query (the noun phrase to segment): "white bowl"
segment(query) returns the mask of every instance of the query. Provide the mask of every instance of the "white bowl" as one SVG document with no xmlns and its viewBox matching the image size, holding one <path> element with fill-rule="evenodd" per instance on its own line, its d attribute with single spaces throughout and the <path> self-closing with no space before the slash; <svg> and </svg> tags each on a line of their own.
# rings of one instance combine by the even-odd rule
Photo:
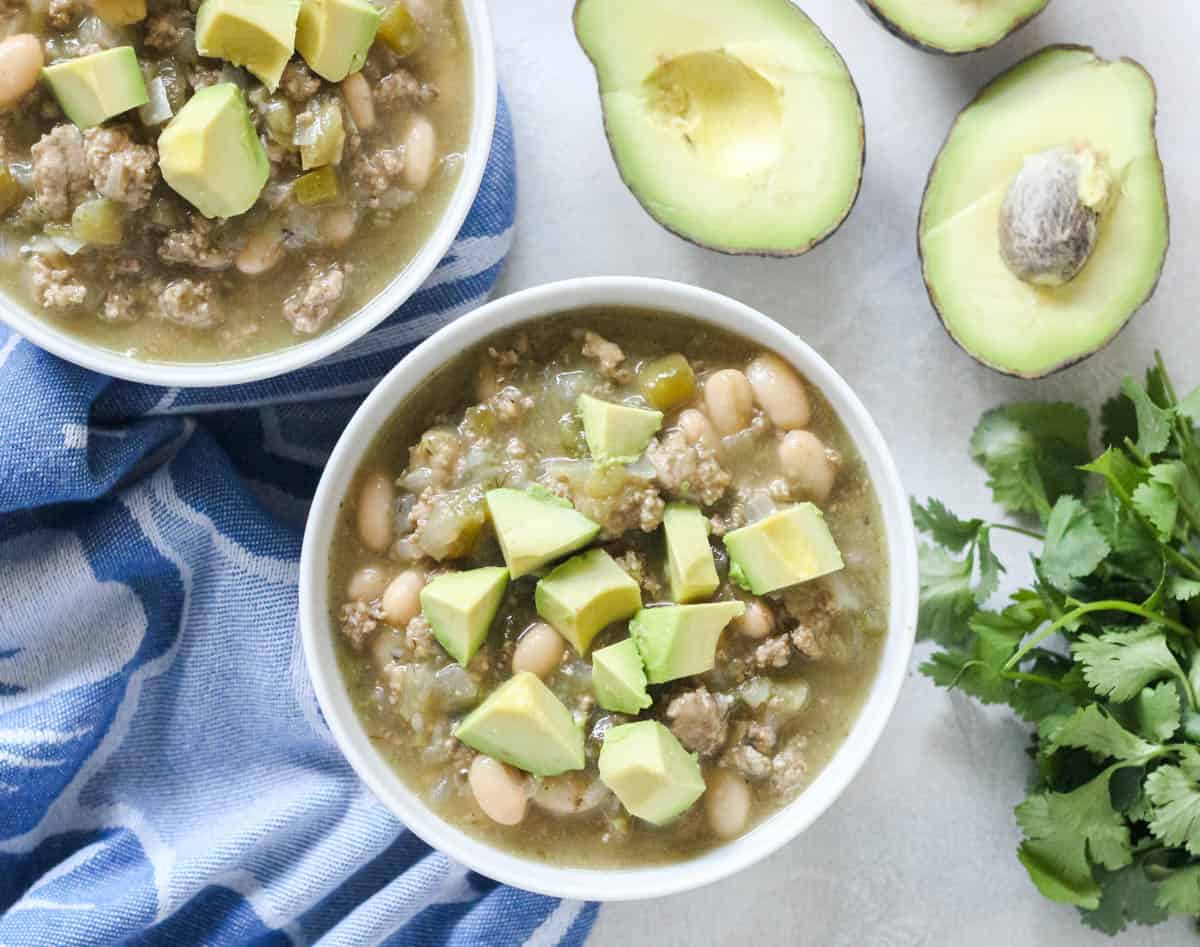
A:
<svg viewBox="0 0 1200 947">
<path fill-rule="evenodd" d="M 219 387 L 259 380 L 296 370 L 341 350 L 386 319 L 419 289 L 452 245 L 478 193 L 492 145 L 498 93 L 494 47 L 487 0 L 461 0 L 472 50 L 474 111 L 468 143 L 459 179 L 440 222 L 419 252 L 376 297 L 328 331 L 288 348 L 247 358 L 213 362 L 178 362 L 138 359 L 82 341 L 32 313 L 0 291 L 0 319 L 41 348 L 77 365 L 125 380 L 171 387 Z"/>
<path fill-rule="evenodd" d="M 320 706 L 339 747 L 373 793 L 424 841 L 467 866 L 498 881 L 547 895 L 592 900 L 623 900 L 664 896 L 713 882 L 757 862 L 795 837 L 828 808 L 859 770 L 882 732 L 904 680 L 915 635 L 918 579 L 915 539 L 906 494 L 880 432 L 849 386 L 815 351 L 783 327 L 754 310 L 720 294 L 672 282 L 646 278 L 604 277 L 564 281 L 523 291 L 488 304 L 450 324 L 415 349 L 383 379 L 353 417 L 328 460 L 311 508 L 302 551 L 299 596 L 300 626 L 306 660 Z M 788 359 L 827 398 L 860 451 L 878 496 L 887 539 L 890 605 L 888 633 L 876 676 L 857 720 L 830 762 L 799 797 L 745 835 L 685 862 L 615 870 L 555 866 L 509 853 L 478 840 L 440 818 L 408 788 L 375 749 L 354 712 L 337 666 L 329 617 L 327 562 L 340 504 L 365 453 L 379 429 L 430 375 L 487 336 L 560 312 L 595 306 L 630 306 L 678 313 L 748 338 Z"/>
</svg>

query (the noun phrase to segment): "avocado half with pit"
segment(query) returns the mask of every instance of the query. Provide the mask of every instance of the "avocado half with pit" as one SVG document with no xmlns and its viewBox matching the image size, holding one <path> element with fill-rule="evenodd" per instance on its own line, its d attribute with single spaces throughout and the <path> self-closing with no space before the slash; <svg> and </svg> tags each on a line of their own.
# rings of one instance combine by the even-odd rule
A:
<svg viewBox="0 0 1200 947">
<path fill-rule="evenodd" d="M 957 55 L 985 49 L 998 43 L 1036 17 L 1049 4 L 1049 0 L 859 0 L 860 5 L 890 32 L 916 48 L 929 52 Z"/>
<path fill-rule="evenodd" d="M 924 278 L 933 305 L 952 338 L 975 359 L 1006 374 L 1039 378 L 1088 357 L 1108 344 L 1155 291 L 1169 243 L 1166 191 L 1155 135 L 1156 88 L 1149 74 L 1133 60 L 1104 61 L 1087 47 L 1053 45 L 1018 64 L 988 84 L 957 118 L 929 175 L 917 234 Z"/>
<path fill-rule="evenodd" d="M 789 0 L 578 0 L 573 18 L 578 39 L 595 67 L 608 140 L 622 179 L 651 216 L 666 228 L 695 243 L 729 254 L 801 255 L 832 234 L 851 211 L 860 188 L 864 159 L 864 123 L 857 89 L 843 60 L 816 25 Z"/>
</svg>

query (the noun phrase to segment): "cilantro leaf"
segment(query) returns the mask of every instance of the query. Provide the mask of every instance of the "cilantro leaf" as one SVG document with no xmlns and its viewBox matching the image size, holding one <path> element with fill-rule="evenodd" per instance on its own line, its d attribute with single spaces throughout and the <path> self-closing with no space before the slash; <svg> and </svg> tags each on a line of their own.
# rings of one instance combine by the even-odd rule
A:
<svg viewBox="0 0 1200 947">
<path fill-rule="evenodd" d="M 1110 716 L 1104 713 L 1098 704 L 1090 704 L 1055 725 L 1045 737 L 1054 748 L 1069 747 L 1084 749 L 1107 758 L 1114 758 L 1125 761 L 1136 759 L 1152 752 L 1156 747 L 1131 732 Z"/>
<path fill-rule="evenodd" d="M 1044 548 L 1040 560 L 1041 574 L 1055 587 L 1064 592 L 1071 590 L 1074 580 L 1091 574 L 1108 555 L 1111 550 L 1090 513 L 1079 500 L 1071 496 L 1062 496 L 1055 504 L 1047 524 Z"/>
<path fill-rule="evenodd" d="M 1085 680 L 1099 694 L 1120 702 L 1131 700 L 1149 683 L 1170 676 L 1182 676 L 1182 669 L 1167 645 L 1164 634 L 1151 625 L 1132 632 L 1109 631 L 1099 636 L 1085 634 L 1072 644 L 1072 654 L 1083 665 Z"/>
<path fill-rule="evenodd" d="M 1200 424 L 1200 387 L 1198 387 L 1184 398 L 1176 405 L 1175 410 L 1176 415 L 1186 419 L 1196 424 Z"/>
<path fill-rule="evenodd" d="M 1158 406 L 1144 388 L 1131 377 L 1126 377 L 1121 383 L 1121 391 L 1134 405 L 1137 422 L 1138 434 L 1136 443 L 1139 451 L 1146 455 L 1157 454 L 1166 448 L 1170 440 L 1172 428 L 1172 412 Z"/>
<path fill-rule="evenodd" d="M 1200 914 L 1200 865 L 1192 865 L 1175 871 L 1158 885 L 1157 905 L 1169 913 L 1195 915 Z"/>
<path fill-rule="evenodd" d="M 990 530 L 986 526 L 979 531 L 976 549 L 979 563 L 979 581 L 975 590 L 976 603 L 981 606 L 987 603 L 998 590 L 1000 582 L 1000 574 L 1005 570 L 997 556 L 993 553 L 990 542 Z"/>
<path fill-rule="evenodd" d="M 984 415 L 973 433 L 970 444 L 971 455 L 987 472 L 995 500 L 1012 513 L 1035 513 L 1045 519 L 1051 506 L 1062 494 L 1082 493 L 1082 478 L 1077 468 L 1087 460 L 1089 419 L 1086 412 L 1077 406 L 1065 403 L 1025 402 L 994 409 Z"/>
<path fill-rule="evenodd" d="M 1167 911 L 1157 903 L 1160 895 L 1159 887 L 1148 878 L 1143 864 L 1139 861 L 1113 872 L 1098 868 L 1095 873 L 1101 889 L 1100 903 L 1096 911 L 1082 910 L 1081 914 L 1084 924 L 1111 935 L 1117 934 L 1129 924 L 1153 925 L 1167 919 Z"/>
<path fill-rule="evenodd" d="M 1015 685 L 1005 674 L 1005 664 L 1012 655 L 1027 630 L 1024 624 L 1013 621 L 1002 613 L 980 611 L 970 618 L 968 625 L 973 637 L 966 649 L 935 653 L 919 670 L 940 686 L 957 688 L 986 704 L 1008 702 Z"/>
<path fill-rule="evenodd" d="M 1175 576 L 1170 579 L 1167 586 L 1167 593 L 1170 598 L 1182 602 L 1190 601 L 1200 595 L 1200 581 Z"/>
<path fill-rule="evenodd" d="M 1185 846 L 1191 855 L 1200 855 L 1200 749 L 1190 745 L 1182 751 L 1179 765 L 1161 765 L 1146 777 L 1146 791 L 1153 808 L 1153 818 L 1150 824 L 1150 831 L 1168 846 Z"/>
<path fill-rule="evenodd" d="M 973 571 L 973 553 L 960 561 L 941 548 L 922 545 L 919 550 L 920 572 L 920 610 L 918 626 L 918 638 L 922 640 L 931 639 L 945 646 L 960 644 L 968 638 L 967 620 L 977 607 L 975 595 L 971 583 Z"/>
<path fill-rule="evenodd" d="M 1083 471 L 1094 473 L 1104 477 L 1119 495 L 1131 496 L 1137 487 L 1145 481 L 1147 475 L 1143 469 L 1132 462 L 1122 449 L 1110 447 L 1099 457 L 1081 467 Z"/>
<path fill-rule="evenodd" d="M 1132 496 L 1134 507 L 1153 524 L 1162 543 L 1168 543 L 1174 534 L 1179 512 L 1196 521 L 1200 521 L 1200 486 L 1191 472 L 1182 462 L 1172 461 L 1150 467 L 1148 478 L 1135 489 Z"/>
<path fill-rule="evenodd" d="M 921 532 L 929 534 L 936 543 L 954 552 L 960 552 L 969 544 L 975 541 L 983 524 L 981 519 L 962 520 L 949 511 L 946 506 L 936 499 L 930 498 L 926 506 L 922 506 L 914 499 L 911 504 L 914 523 Z"/>
<path fill-rule="evenodd" d="M 1156 536 L 1139 521 L 1112 492 L 1102 492 L 1088 498 L 1087 505 L 1094 521 L 1110 548 L 1110 555 L 1105 565 L 1110 572 L 1157 586 L 1161 580 L 1164 569 L 1162 548 Z"/>
<path fill-rule="evenodd" d="M 1137 439 L 1137 417 L 1133 403 L 1121 393 L 1107 400 L 1102 406 L 1100 414 L 1101 424 L 1101 441 L 1105 447 L 1121 447 L 1127 439 L 1132 441 Z"/>
<path fill-rule="evenodd" d="M 1090 870 L 1092 862 L 1114 871 L 1132 862 L 1129 829 L 1123 817 L 1113 809 L 1109 792 L 1111 769 L 1069 793 L 1037 793 L 1016 808 L 1017 820 L 1026 837 L 1018 851 L 1018 856 L 1043 896 L 1093 910 L 1099 907 L 1101 890 Z"/>
<path fill-rule="evenodd" d="M 1169 740 L 1179 728 L 1181 720 L 1181 706 L 1178 692 L 1173 681 L 1165 681 L 1155 686 L 1143 688 L 1135 700 L 1135 712 L 1139 731 L 1149 739 L 1161 742 Z"/>
</svg>

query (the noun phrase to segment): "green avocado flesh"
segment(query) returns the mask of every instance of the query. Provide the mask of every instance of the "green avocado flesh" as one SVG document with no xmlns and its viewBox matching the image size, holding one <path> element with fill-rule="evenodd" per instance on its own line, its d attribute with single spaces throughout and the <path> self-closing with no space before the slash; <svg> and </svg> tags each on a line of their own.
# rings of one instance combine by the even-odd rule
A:
<svg viewBox="0 0 1200 947">
<path fill-rule="evenodd" d="M 1127 60 L 1108 62 L 1079 47 L 1050 47 L 998 77 L 960 114 L 931 172 L 921 213 L 919 243 L 925 280 L 932 301 L 949 333 L 972 356 L 1000 372 L 1038 378 L 1095 352 L 1109 342 L 1156 287 L 1168 244 L 1167 208 L 1162 169 L 1155 138 L 1156 91 L 1152 79 L 1138 64 Z M 1010 186 L 1028 158 L 1057 148 L 1088 149 L 1103 157 L 1111 178 L 1109 200 L 1099 216 L 1094 247 L 1078 275 L 1059 286 L 1037 285 L 1015 277 L 1000 254 L 999 213 Z"/>
<path fill-rule="evenodd" d="M 867 7 L 894 32 L 906 39 L 933 50 L 950 53 L 961 53 L 985 48 L 996 44 L 1045 8 L 1050 0 L 865 0 Z"/>
<path fill-rule="evenodd" d="M 658 222 L 688 239 L 727 253 L 801 254 L 831 233 L 849 213 L 859 190 L 863 161 L 863 117 L 857 91 L 846 65 L 815 24 L 788 0 L 579 0 L 575 12 L 576 35 L 596 68 L 607 133 L 618 168 L 631 191 Z"/>
<path fill-rule="evenodd" d="M 598 761 L 600 778 L 614 793 L 630 813 L 655 825 L 665 824 L 686 811 L 704 792 L 706 787 L 697 758 L 687 752 L 670 730 L 657 721 L 648 720 L 612 727 L 606 732 Z"/>
<path fill-rule="evenodd" d="M 131 47 L 125 46 L 91 54 L 44 68 L 40 74 L 67 116 L 81 130 L 93 127 L 114 116 L 148 103 L 147 91 L 135 50 Z"/>
</svg>

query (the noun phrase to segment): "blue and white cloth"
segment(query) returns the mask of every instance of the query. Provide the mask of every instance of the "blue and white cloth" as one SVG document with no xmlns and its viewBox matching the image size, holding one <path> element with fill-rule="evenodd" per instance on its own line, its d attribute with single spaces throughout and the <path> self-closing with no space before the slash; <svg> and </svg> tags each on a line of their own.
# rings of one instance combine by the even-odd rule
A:
<svg viewBox="0 0 1200 947">
<path fill-rule="evenodd" d="M 482 191 L 451 251 L 422 290 L 375 332 L 319 365 L 270 381 L 222 390 L 161 389 L 121 382 L 66 364 L 0 327 L 0 856 L 0 944 L 62 947 L 120 942 L 167 944 L 582 944 L 597 908 L 508 889 L 454 864 L 407 832 L 362 786 L 333 743 L 316 706 L 296 630 L 297 575 L 304 516 L 327 455 L 358 402 L 415 342 L 486 298 L 510 246 L 515 205 L 515 172 L 511 125 L 503 106 Z"/>
</svg>

